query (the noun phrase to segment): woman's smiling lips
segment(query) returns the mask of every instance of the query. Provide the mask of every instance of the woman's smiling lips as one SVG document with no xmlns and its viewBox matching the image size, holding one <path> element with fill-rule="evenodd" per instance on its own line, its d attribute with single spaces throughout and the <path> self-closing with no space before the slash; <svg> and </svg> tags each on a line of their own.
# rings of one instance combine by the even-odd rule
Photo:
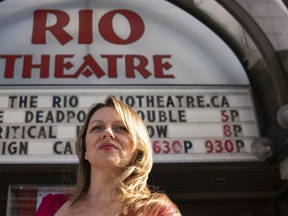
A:
<svg viewBox="0 0 288 216">
<path fill-rule="evenodd" d="M 117 149 L 118 149 L 117 146 L 111 143 L 104 143 L 100 145 L 98 149 L 106 150 Z"/>
</svg>

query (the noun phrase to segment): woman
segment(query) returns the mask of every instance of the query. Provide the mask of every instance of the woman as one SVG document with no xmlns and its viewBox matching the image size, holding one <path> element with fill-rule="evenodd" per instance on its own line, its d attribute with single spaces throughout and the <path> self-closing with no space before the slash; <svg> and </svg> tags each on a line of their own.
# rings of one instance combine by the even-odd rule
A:
<svg viewBox="0 0 288 216">
<path fill-rule="evenodd" d="M 151 192 L 147 186 L 147 180 L 153 164 L 152 157 L 152 150 L 149 135 L 145 124 L 135 111 L 129 106 L 113 97 L 110 96 L 106 98 L 105 103 L 99 103 L 94 105 L 90 108 L 85 122 L 76 142 L 76 151 L 79 158 L 79 162 L 77 180 L 77 185 L 74 193 L 67 195 L 49 195 L 43 199 L 41 204 L 36 212 L 36 216 L 45 215 L 65 216 L 82 215 L 125 216 L 160 216 L 165 215 L 174 216 L 181 215 L 175 204 L 164 194 L 155 192 Z"/>
</svg>

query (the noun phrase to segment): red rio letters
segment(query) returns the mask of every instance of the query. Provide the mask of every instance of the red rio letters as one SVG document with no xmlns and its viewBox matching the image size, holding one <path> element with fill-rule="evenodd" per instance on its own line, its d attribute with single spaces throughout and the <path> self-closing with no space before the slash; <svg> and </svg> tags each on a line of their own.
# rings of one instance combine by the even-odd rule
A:
<svg viewBox="0 0 288 216">
<path fill-rule="evenodd" d="M 104 39 L 111 43 L 116 44 L 130 44 L 140 39 L 144 33 L 145 25 L 144 27 L 144 22 L 140 16 L 134 12 L 129 10 L 114 10 L 107 13 L 102 16 L 99 21 L 98 26 L 99 32 Z M 34 22 L 32 36 L 32 44 L 46 44 L 46 33 L 49 32 L 63 45 L 64 45 L 73 40 L 73 36 L 63 28 L 69 25 L 70 21 L 70 16 L 66 12 L 59 10 L 36 10 L 34 13 Z M 79 10 L 79 25 L 78 44 L 89 44 L 93 43 L 93 10 Z M 118 14 L 124 15 L 128 21 L 130 25 L 130 34 L 128 38 L 124 39 L 120 38 L 114 30 L 113 25 L 113 18 Z M 47 26 L 48 20 L 48 15 L 54 15 L 56 18 L 56 23 L 50 26 Z"/>
</svg>

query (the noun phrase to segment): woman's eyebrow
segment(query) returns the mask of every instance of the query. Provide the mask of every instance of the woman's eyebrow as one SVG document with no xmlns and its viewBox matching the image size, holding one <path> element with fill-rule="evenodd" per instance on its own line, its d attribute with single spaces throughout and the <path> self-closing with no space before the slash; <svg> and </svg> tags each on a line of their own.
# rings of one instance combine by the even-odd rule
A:
<svg viewBox="0 0 288 216">
<path fill-rule="evenodd" d="M 99 123 L 104 124 L 105 122 L 101 120 L 94 120 L 90 122 L 89 125 L 96 124 L 94 123 Z M 115 124 L 119 124 L 124 125 L 124 122 L 120 120 L 118 120 L 111 123 Z"/>
<path fill-rule="evenodd" d="M 124 122 L 120 120 L 116 121 L 113 123 L 120 124 L 124 124 Z"/>
<path fill-rule="evenodd" d="M 105 123 L 101 120 L 94 120 L 90 122 L 89 125 L 91 125 L 95 123 Z"/>
</svg>

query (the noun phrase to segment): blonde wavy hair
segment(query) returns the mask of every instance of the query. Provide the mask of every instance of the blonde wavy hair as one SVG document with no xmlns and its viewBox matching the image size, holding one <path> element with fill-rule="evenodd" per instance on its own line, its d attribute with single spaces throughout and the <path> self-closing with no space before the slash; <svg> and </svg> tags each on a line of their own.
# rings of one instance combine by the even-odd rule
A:
<svg viewBox="0 0 288 216">
<path fill-rule="evenodd" d="M 153 165 L 152 150 L 150 139 L 146 125 L 138 114 L 128 105 L 112 96 L 108 96 L 103 103 L 98 103 L 91 106 L 86 117 L 83 127 L 76 141 L 76 152 L 79 159 L 77 178 L 77 183 L 74 194 L 70 197 L 73 205 L 84 198 L 88 191 L 90 184 L 90 174 L 91 170 L 90 163 L 85 158 L 86 147 L 85 140 L 87 130 L 90 119 L 95 112 L 101 108 L 106 107 L 113 107 L 123 122 L 127 129 L 133 143 L 133 148 L 134 156 L 130 162 L 125 166 L 122 175 L 116 179 L 116 189 L 115 193 L 117 196 L 116 198 L 124 205 L 122 210 L 125 215 L 160 215 L 164 207 L 169 207 L 170 215 L 180 215 L 180 212 L 170 199 L 163 193 L 153 192 L 148 188 L 147 183 L 148 177 Z"/>
</svg>

